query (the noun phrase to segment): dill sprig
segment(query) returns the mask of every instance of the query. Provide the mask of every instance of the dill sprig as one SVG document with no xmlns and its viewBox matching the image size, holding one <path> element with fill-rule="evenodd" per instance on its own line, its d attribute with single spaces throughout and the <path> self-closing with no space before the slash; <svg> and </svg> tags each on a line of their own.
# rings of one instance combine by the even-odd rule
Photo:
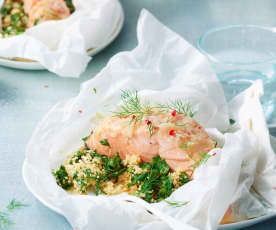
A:
<svg viewBox="0 0 276 230">
<path fill-rule="evenodd" d="M 192 111 L 192 107 L 190 103 L 187 103 L 179 99 L 173 100 L 166 104 L 159 104 L 155 107 L 163 111 L 174 111 L 174 109 L 177 113 L 186 114 L 184 115 L 192 117 L 194 116 L 194 112 Z"/>
<path fill-rule="evenodd" d="M 0 230 L 3 230 L 10 226 L 14 224 L 14 223 L 10 218 L 9 214 L 6 212 L 0 212 Z"/>
<path fill-rule="evenodd" d="M 6 208 L 7 208 L 8 211 L 12 211 L 19 208 L 29 206 L 21 202 L 14 199 L 13 199 Z"/>
<path fill-rule="evenodd" d="M 152 107 L 148 104 L 142 104 L 138 96 L 138 93 L 136 89 L 134 92 L 132 92 L 128 90 L 122 90 L 121 98 L 123 103 L 124 104 L 120 106 L 120 111 L 118 112 L 113 112 L 114 115 L 125 117 L 134 115 L 133 118 L 138 121 L 138 120 L 142 120 L 142 119 L 144 115 L 153 113 Z"/>
<path fill-rule="evenodd" d="M 138 96 L 138 93 L 136 89 L 134 92 L 127 90 L 122 90 L 121 98 L 123 103 L 124 104 L 120 106 L 120 111 L 118 112 L 113 112 L 114 115 L 119 116 L 125 117 L 128 116 L 135 115 L 134 119 L 136 120 L 140 120 L 142 119 L 144 115 L 153 113 L 154 109 L 158 109 L 161 111 L 174 111 L 174 110 L 178 113 L 184 114 L 188 116 L 193 117 L 194 116 L 194 112 L 192 111 L 192 107 L 190 103 L 187 103 L 179 99 L 177 99 L 174 101 L 170 101 L 169 103 L 163 104 L 157 104 L 156 106 L 152 106 L 151 107 L 149 103 L 142 104 Z"/>
<path fill-rule="evenodd" d="M 165 202 L 171 206 L 176 207 L 181 207 L 186 205 L 190 202 L 189 201 L 181 202 L 174 201 L 164 200 Z"/>
<path fill-rule="evenodd" d="M 155 106 L 151 106 L 150 103 L 144 103 L 142 104 L 140 99 L 138 95 L 138 91 L 122 90 L 121 98 L 122 102 L 122 104 L 119 108 L 119 112 L 113 112 L 114 116 L 127 117 L 131 116 L 133 118 L 130 122 L 130 124 L 135 121 L 141 121 L 145 115 L 147 115 L 152 114 L 155 110 L 159 110 L 160 112 L 165 111 L 175 111 L 178 113 L 184 114 L 188 116 L 193 117 L 194 115 L 191 104 L 187 103 L 184 102 L 178 99 L 174 101 L 170 101 L 169 103 L 165 104 L 158 104 Z M 154 125 L 150 122 L 151 123 L 147 123 L 150 135 L 151 137 L 154 133 L 154 128 L 153 130 Z M 185 124 L 176 124 L 180 126 L 185 126 Z"/>
<path fill-rule="evenodd" d="M 0 211 L 0 230 L 5 230 L 9 227 L 15 223 L 11 220 L 10 213 L 20 208 L 28 206 L 29 205 L 24 204 L 21 202 L 14 199 L 10 201 L 10 202 L 6 207 L 6 211 Z"/>
</svg>

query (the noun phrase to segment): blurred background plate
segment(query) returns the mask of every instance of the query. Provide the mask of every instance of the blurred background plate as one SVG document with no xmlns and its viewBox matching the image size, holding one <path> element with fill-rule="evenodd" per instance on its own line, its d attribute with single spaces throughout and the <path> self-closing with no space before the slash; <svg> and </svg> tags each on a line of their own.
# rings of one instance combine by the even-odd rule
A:
<svg viewBox="0 0 276 230">
<path fill-rule="evenodd" d="M 26 70 L 43 70 L 46 68 L 39 63 L 39 62 L 31 60 L 19 58 L 6 58 L 0 57 L 0 65 L 12 68 Z M 123 9 L 120 3 L 119 2 L 120 8 L 120 16 L 118 21 L 113 29 L 113 31 L 110 37 L 106 41 L 106 42 L 99 47 L 95 48 L 88 49 L 88 52 L 87 50 L 89 56 L 94 56 L 108 46 L 111 42 L 115 40 L 115 39 L 119 34 L 123 26 L 124 22 L 124 14 Z"/>
</svg>

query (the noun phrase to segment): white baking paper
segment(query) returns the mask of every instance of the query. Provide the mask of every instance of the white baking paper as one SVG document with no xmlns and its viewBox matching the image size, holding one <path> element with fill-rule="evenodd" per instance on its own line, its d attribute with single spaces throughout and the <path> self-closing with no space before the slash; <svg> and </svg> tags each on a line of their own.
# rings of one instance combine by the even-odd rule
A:
<svg viewBox="0 0 276 230">
<path fill-rule="evenodd" d="M 81 230 L 95 229 L 158 230 L 168 229 L 181 230 L 215 230 L 218 226 L 227 209 L 231 206 L 231 217 L 235 220 L 243 220 L 267 214 L 276 206 L 273 186 L 275 175 L 275 156 L 270 144 L 268 132 L 259 99 L 263 89 L 262 82 L 258 81 L 228 104 L 225 99 L 222 87 L 211 68 L 206 58 L 182 38 L 157 21 L 149 12 L 143 9 L 137 25 L 138 45 L 134 50 L 117 54 L 110 60 L 108 64 L 97 76 L 83 84 L 78 96 L 67 101 L 57 104 L 44 118 L 38 125 L 27 147 L 25 167 L 25 181 L 33 193 L 43 202 L 65 216 L 74 228 Z M 195 118 L 207 131 L 212 138 L 217 141 L 220 148 L 213 149 L 209 154 L 215 154 L 205 164 L 196 169 L 193 180 L 175 191 L 167 200 L 189 202 L 186 206 L 178 207 L 173 207 L 164 202 L 150 204 L 137 197 L 122 194 L 117 196 L 71 195 L 57 185 L 50 171 L 60 165 L 67 155 L 78 149 L 81 144 L 81 138 L 88 135 L 96 124 L 100 114 L 107 115 L 120 103 L 120 89 L 137 89 L 141 98 L 155 102 L 163 102 L 176 98 L 189 101 L 196 113 Z M 237 120 L 234 126 L 229 125 L 229 118 Z M 93 92 L 93 88 L 97 88 L 97 93 Z M 264 205 L 262 199 L 267 200 Z"/>
<path fill-rule="evenodd" d="M 120 19 L 121 13 L 121 7 L 118 0 L 72 0 L 76 9 L 74 13 L 64 20 L 50 21 L 42 23 L 27 30 L 24 34 L 0 39 L 0 57 L 12 58 L 17 57 L 38 61 L 43 66 L 50 71 L 64 77 L 79 77 L 81 73 L 85 70 L 88 63 L 92 58 L 87 55 L 87 50 L 92 48 L 94 49 L 100 47 L 109 40 Z"/>
</svg>

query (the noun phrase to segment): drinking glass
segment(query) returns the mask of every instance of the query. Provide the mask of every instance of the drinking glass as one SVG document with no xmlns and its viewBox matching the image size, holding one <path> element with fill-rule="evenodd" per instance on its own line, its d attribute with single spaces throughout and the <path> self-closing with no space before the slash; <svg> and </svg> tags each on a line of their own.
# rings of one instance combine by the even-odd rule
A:
<svg viewBox="0 0 276 230">
<path fill-rule="evenodd" d="M 252 25 L 233 25 L 231 26 L 215 28 L 208 31 L 201 36 L 198 42 L 198 47 L 201 52 L 207 56 L 224 88 L 226 98 L 229 100 L 242 91 L 249 87 L 252 83 L 258 79 L 262 79 L 264 84 L 264 95 L 261 100 L 267 121 L 270 126 L 276 126 L 276 79 L 275 74 L 276 52 L 276 28 L 263 27 Z"/>
</svg>

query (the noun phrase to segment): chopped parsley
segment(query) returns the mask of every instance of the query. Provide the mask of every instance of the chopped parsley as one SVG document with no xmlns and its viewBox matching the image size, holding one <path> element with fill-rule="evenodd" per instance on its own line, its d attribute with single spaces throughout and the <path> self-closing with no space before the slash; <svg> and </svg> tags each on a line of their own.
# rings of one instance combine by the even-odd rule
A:
<svg viewBox="0 0 276 230">
<path fill-rule="evenodd" d="M 72 0 L 65 0 L 65 2 L 70 11 L 70 15 L 71 14 L 75 11 L 75 8 L 72 2 Z"/>
<path fill-rule="evenodd" d="M 34 24 L 34 26 L 38 25 L 40 19 L 36 18 L 38 19 L 35 19 Z"/>
<path fill-rule="evenodd" d="M 131 183 L 127 186 L 132 186 L 137 184 L 138 186 L 137 196 L 142 198 L 149 202 L 157 202 L 162 200 L 170 196 L 174 189 L 173 183 L 169 173 L 170 169 L 165 160 L 159 156 L 155 156 L 151 163 L 142 163 L 140 167 L 145 170 L 139 174 L 132 173 L 131 178 Z"/>
<path fill-rule="evenodd" d="M 183 149 L 187 149 L 191 144 L 191 142 L 187 142 L 183 144 L 179 146 L 179 147 Z"/>
<path fill-rule="evenodd" d="M 229 119 L 230 126 L 231 125 L 233 125 L 237 122 L 233 119 Z"/>
<path fill-rule="evenodd" d="M 69 176 L 64 166 L 62 164 L 57 171 L 53 172 L 53 174 L 56 179 L 57 184 L 63 188 L 63 189 L 67 190 L 71 188 L 73 184 L 72 183 L 69 178 Z"/>
<path fill-rule="evenodd" d="M 110 147 L 110 145 L 107 139 L 102 139 L 100 142 L 102 145 Z"/>
<path fill-rule="evenodd" d="M 12 35 L 17 35 L 22 33 L 26 30 L 28 22 L 28 18 L 24 10 L 23 4 L 24 3 L 18 0 L 15 0 L 11 2 L 6 0 L 0 10 L 1 14 L 2 28 L 2 32 L 1 32 L 4 38 L 5 38 Z"/>
<path fill-rule="evenodd" d="M 87 137 L 82 138 L 82 142 L 83 140 L 84 142 L 87 141 L 87 138 L 88 140 L 89 136 L 85 136 Z"/>
<path fill-rule="evenodd" d="M 73 156 L 67 160 L 71 168 L 74 164 L 82 166 L 72 172 L 71 176 L 69 176 L 64 165 L 62 165 L 55 171 L 53 173 L 59 186 L 66 190 L 72 187 L 82 194 L 86 194 L 90 188 L 93 189 L 96 195 L 105 194 L 104 190 L 105 182 L 111 181 L 113 183 L 117 183 L 120 175 L 126 173 L 127 177 L 130 183 L 124 185 L 129 188 L 135 186 L 134 193 L 130 193 L 150 202 L 158 202 L 165 199 L 170 196 L 173 191 L 180 186 L 181 186 L 190 181 L 189 177 L 184 171 L 179 175 L 178 184 L 177 186 L 173 184 L 172 174 L 166 161 L 159 156 L 155 156 L 149 164 L 149 162 L 145 162 L 135 165 L 140 169 L 136 171 L 133 165 L 124 164 L 118 153 L 111 157 L 97 153 L 97 150 L 88 150 L 84 148 L 71 155 Z M 97 162 L 99 170 L 94 171 L 89 164 L 85 165 L 82 161 L 87 160 L 90 162 Z"/>
<path fill-rule="evenodd" d="M 108 157 L 104 155 L 99 154 L 95 151 L 89 151 L 89 153 L 92 158 L 96 158 L 100 159 L 103 170 L 101 173 L 96 174 L 92 173 L 90 169 L 88 168 L 84 169 L 81 177 L 80 175 L 79 177 L 78 173 L 74 173 L 73 178 L 77 183 L 79 187 L 79 189 L 82 193 L 86 193 L 93 183 L 94 181 L 95 185 L 95 191 L 96 195 L 103 194 L 105 194 L 104 193 L 101 188 L 103 182 L 105 182 L 109 180 L 113 180 L 116 181 L 120 175 L 126 171 L 127 169 L 123 164 L 122 159 L 120 158 L 118 153 L 116 154 L 112 157 Z"/>
<path fill-rule="evenodd" d="M 188 176 L 187 173 L 183 172 L 181 172 L 180 177 L 180 184 L 181 186 L 187 183 L 191 180 Z"/>
<path fill-rule="evenodd" d="M 97 89 L 95 88 L 93 88 L 94 93 L 96 94 L 97 93 Z"/>
</svg>

